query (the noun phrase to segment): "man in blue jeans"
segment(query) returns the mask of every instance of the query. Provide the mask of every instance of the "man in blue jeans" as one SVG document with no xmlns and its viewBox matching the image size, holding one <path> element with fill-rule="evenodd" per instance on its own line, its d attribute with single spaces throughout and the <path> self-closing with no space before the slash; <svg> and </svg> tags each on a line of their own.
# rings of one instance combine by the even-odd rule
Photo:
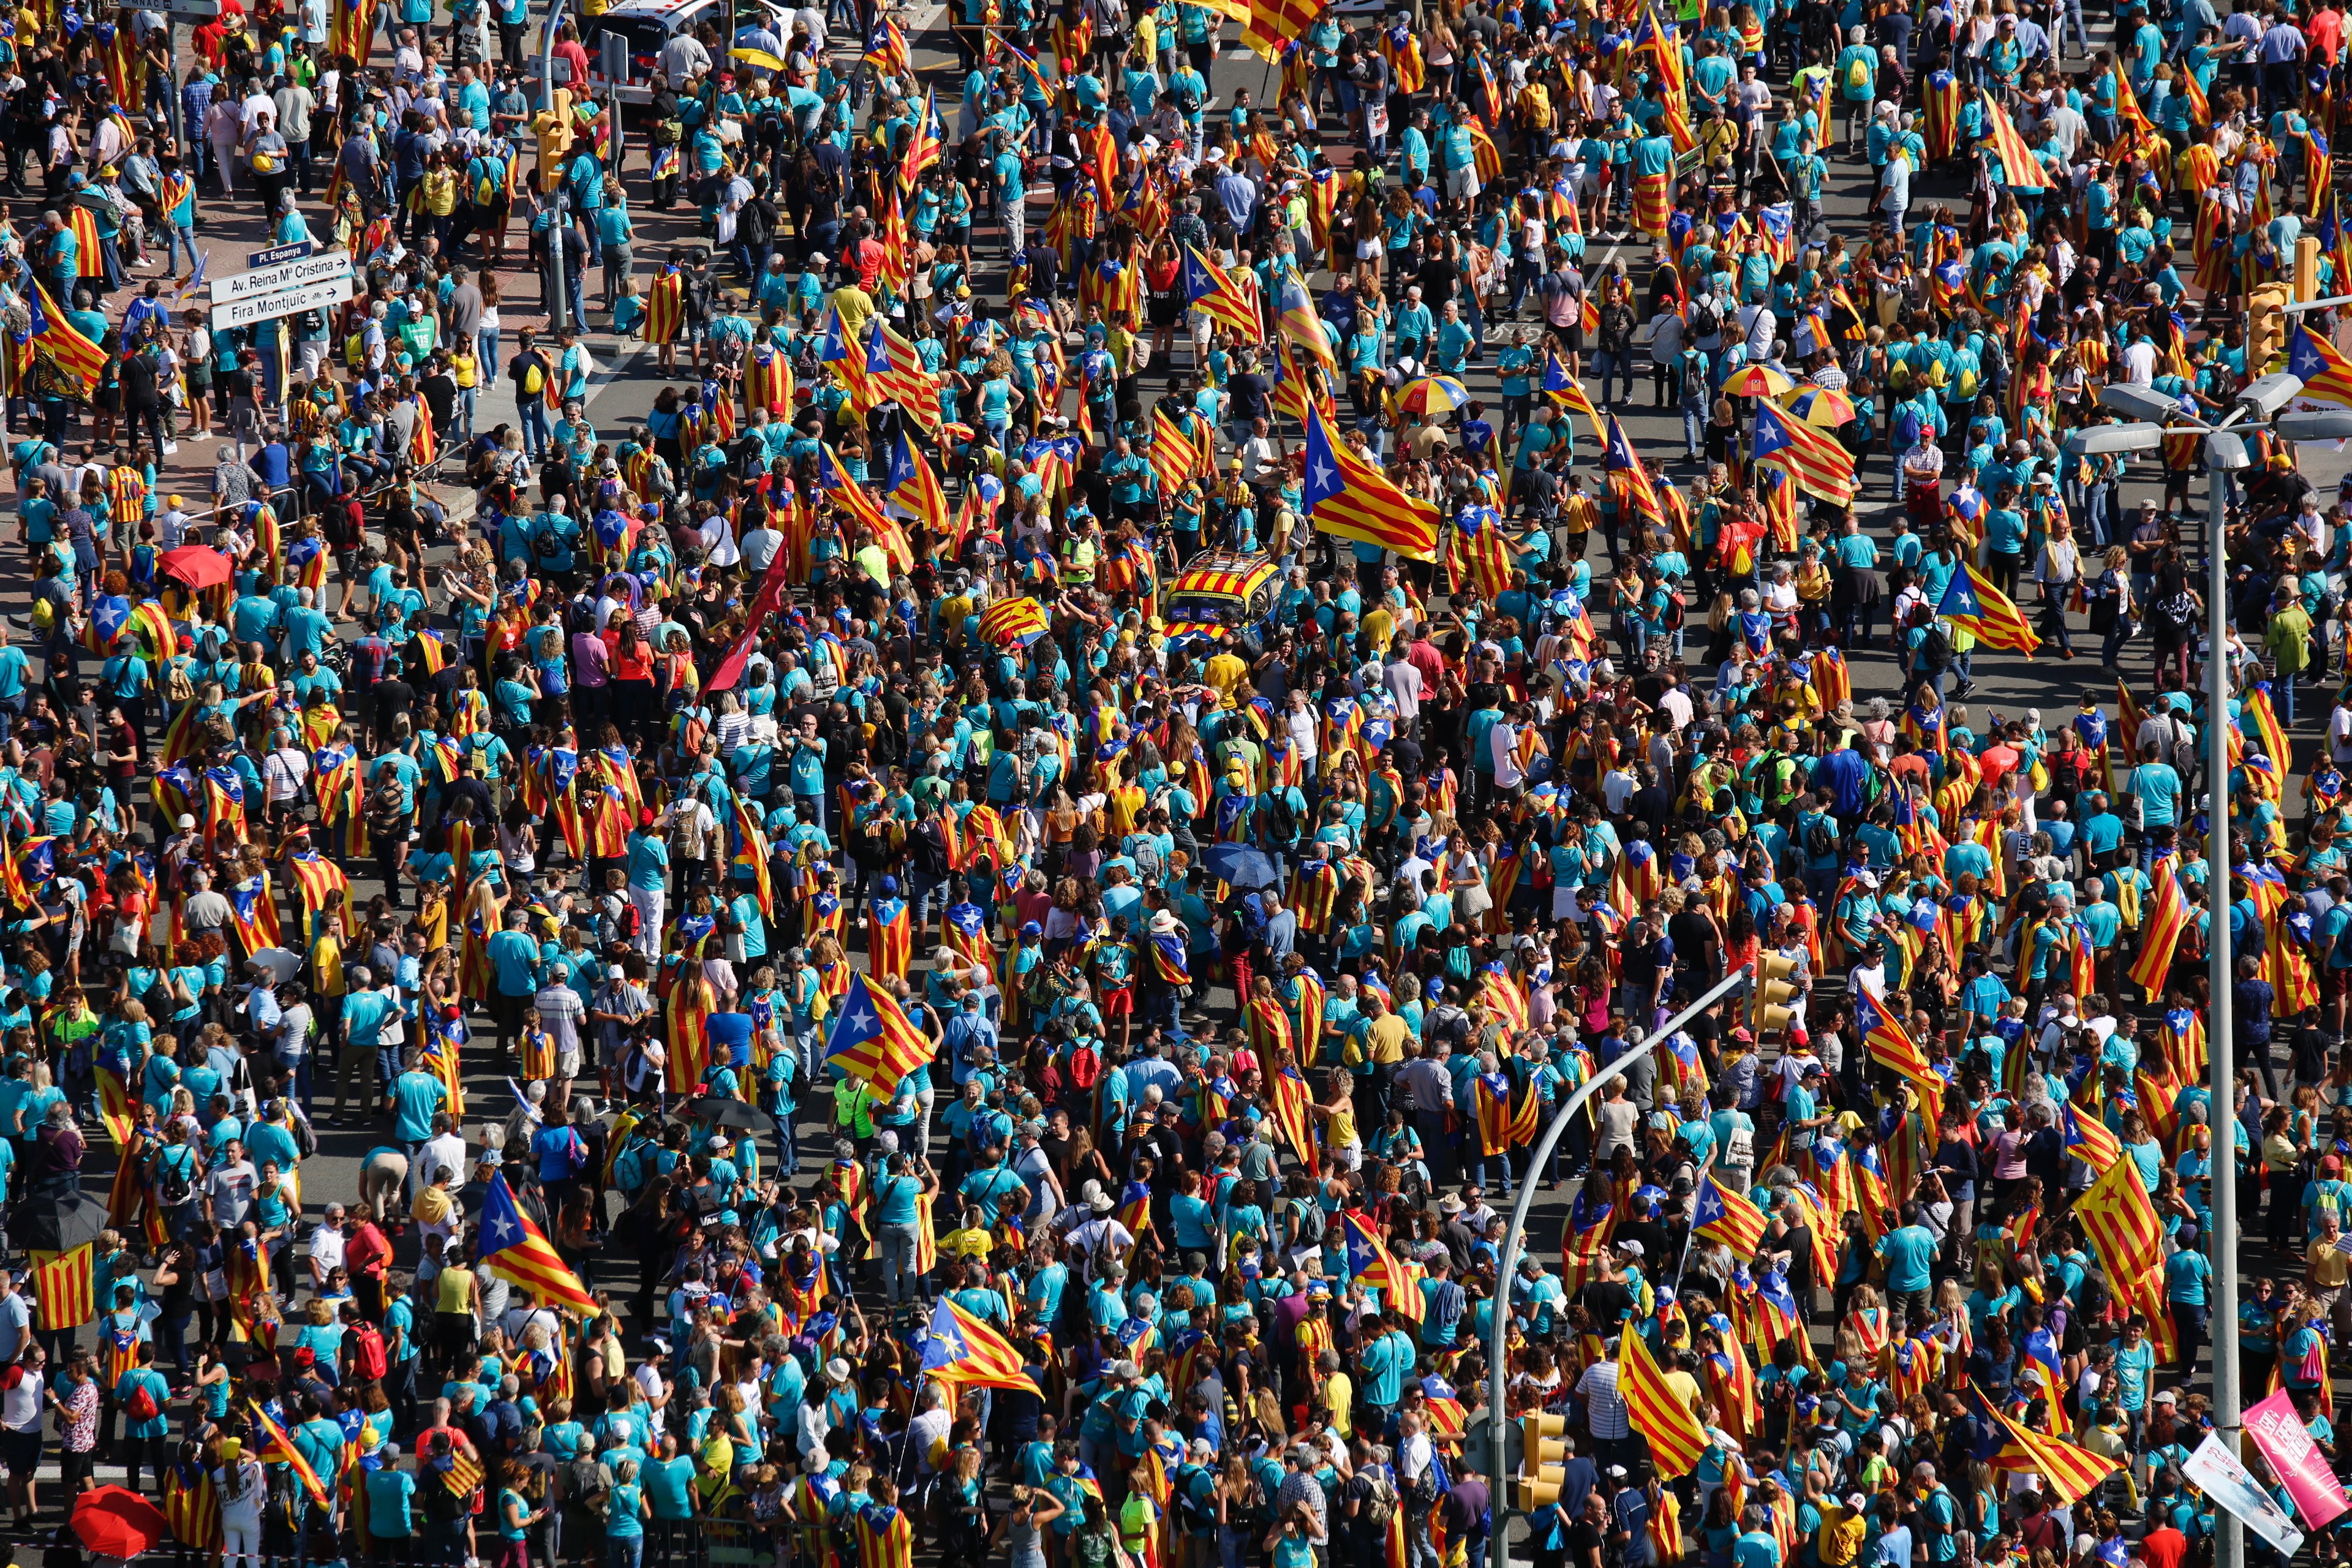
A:
<svg viewBox="0 0 2352 1568">
<path fill-rule="evenodd" d="M 535 347 L 535 336 L 530 331 L 519 332 L 519 352 L 509 366 L 509 374 L 514 384 L 527 456 L 536 464 L 546 450 L 550 438 L 545 397 L 553 377 L 553 367 L 545 355 Z"/>
</svg>

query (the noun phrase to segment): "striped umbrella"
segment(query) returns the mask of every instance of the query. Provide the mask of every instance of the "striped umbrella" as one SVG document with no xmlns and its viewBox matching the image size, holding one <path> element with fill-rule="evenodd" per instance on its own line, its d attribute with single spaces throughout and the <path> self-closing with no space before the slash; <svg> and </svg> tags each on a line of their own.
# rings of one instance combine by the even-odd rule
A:
<svg viewBox="0 0 2352 1568">
<path fill-rule="evenodd" d="M 1800 387 L 1782 400 L 1782 405 L 1808 424 L 1822 429 L 1833 430 L 1856 418 L 1856 410 L 1851 398 L 1843 391 L 1807 384 Z"/>
<path fill-rule="evenodd" d="M 1399 408 L 1408 414 L 1433 417 L 1449 413 L 1466 405 L 1470 399 L 1466 387 L 1460 380 L 1445 375 L 1429 375 L 1407 383 L 1399 395 Z"/>
</svg>

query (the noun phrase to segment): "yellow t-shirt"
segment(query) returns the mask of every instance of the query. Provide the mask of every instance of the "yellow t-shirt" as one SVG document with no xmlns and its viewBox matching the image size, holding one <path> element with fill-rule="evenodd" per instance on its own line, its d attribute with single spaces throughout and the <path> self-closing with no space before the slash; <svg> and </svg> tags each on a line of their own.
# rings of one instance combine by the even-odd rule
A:
<svg viewBox="0 0 2352 1568">
<path fill-rule="evenodd" d="M 457 174 L 446 167 L 428 170 L 425 179 L 424 197 L 427 212 L 436 216 L 446 216 L 454 214 L 457 192 Z"/>
<path fill-rule="evenodd" d="M 1862 1513 L 1837 1504 L 1829 1504 L 1822 1510 L 1817 1542 L 1820 1558 L 1825 1568 L 1844 1568 L 1857 1560 L 1866 1530 L 1866 1521 Z"/>
<path fill-rule="evenodd" d="M 1364 613 L 1360 623 L 1360 629 L 1365 639 L 1365 647 L 1385 653 L 1393 638 L 1395 627 L 1395 616 L 1383 603 Z"/>
<path fill-rule="evenodd" d="M 453 352 L 450 357 L 451 367 L 456 384 L 460 390 L 472 389 L 478 385 L 478 360 L 472 353 Z"/>
<path fill-rule="evenodd" d="M 1207 662 L 1203 677 L 1207 684 L 1219 694 L 1221 702 L 1229 701 L 1234 689 L 1248 672 L 1248 665 L 1237 656 L 1229 651 L 1221 651 Z"/>
<path fill-rule="evenodd" d="M 1327 1377 L 1324 1384 L 1326 1406 L 1329 1413 L 1329 1428 L 1343 1440 L 1352 1439 L 1351 1419 L 1353 1394 L 1352 1380 L 1343 1372 L 1337 1372 Z"/>
<path fill-rule="evenodd" d="M 339 942 L 330 936 L 321 936 L 311 951 L 311 964 L 319 994 L 329 996 L 342 996 L 346 989 L 343 969 L 342 949 Z"/>
<path fill-rule="evenodd" d="M 1395 1065 L 1402 1060 L 1402 1047 L 1412 1032 L 1406 1022 L 1396 1014 L 1384 1014 L 1369 1025 L 1367 1032 L 1371 1049 L 1371 1060 L 1377 1065 Z"/>
</svg>

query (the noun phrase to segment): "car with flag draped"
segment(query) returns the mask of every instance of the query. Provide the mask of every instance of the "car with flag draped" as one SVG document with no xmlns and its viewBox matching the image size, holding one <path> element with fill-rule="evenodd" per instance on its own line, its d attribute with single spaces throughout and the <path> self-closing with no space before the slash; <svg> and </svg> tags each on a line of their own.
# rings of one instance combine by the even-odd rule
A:
<svg viewBox="0 0 2352 1568">
<path fill-rule="evenodd" d="M 1271 630 L 1280 575 L 1279 566 L 1265 553 L 1218 550 L 1201 552 L 1188 562 L 1167 590 L 1161 610 L 1170 646 L 1195 637 L 1220 642 L 1239 629 Z"/>
</svg>

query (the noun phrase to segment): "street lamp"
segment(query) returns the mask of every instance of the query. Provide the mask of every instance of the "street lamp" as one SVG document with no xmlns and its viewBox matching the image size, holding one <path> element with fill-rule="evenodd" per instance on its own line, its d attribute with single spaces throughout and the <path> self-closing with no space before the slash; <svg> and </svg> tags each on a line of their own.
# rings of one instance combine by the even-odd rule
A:
<svg viewBox="0 0 2352 1568">
<path fill-rule="evenodd" d="M 2219 425 L 2193 418 L 2178 400 L 2136 384 L 2109 384 L 2097 393 L 2102 405 L 2144 423 L 2086 426 L 2069 434 L 2063 447 L 2076 455 L 2124 454 L 2159 447 L 2169 433 L 2201 435 L 2208 474 L 2209 657 L 2207 667 L 2208 891 L 2210 923 L 2209 1089 L 2217 1142 L 2210 1197 L 2212 1222 L 2208 1237 L 2215 1292 L 2212 1355 L 2215 1425 L 2234 1449 L 2240 1427 L 2234 1158 L 2234 1057 L 2232 1037 L 2232 957 L 2227 910 L 2230 889 L 2227 714 L 2229 693 L 2224 652 L 2229 626 L 2222 474 L 2251 467 L 2243 433 L 2265 429 L 2289 442 L 2352 438 L 2352 411 L 2285 412 L 2302 392 L 2304 382 L 2292 374 L 2273 373 L 2248 384 Z M 2217 1568 L 2244 1568 L 2243 1537 L 2240 1521 L 2223 1510 Z M 2218 1152 L 2227 1137 L 2232 1171 L 2224 1178 Z M 2288 759 L 2272 761 L 2283 770 Z"/>
</svg>

